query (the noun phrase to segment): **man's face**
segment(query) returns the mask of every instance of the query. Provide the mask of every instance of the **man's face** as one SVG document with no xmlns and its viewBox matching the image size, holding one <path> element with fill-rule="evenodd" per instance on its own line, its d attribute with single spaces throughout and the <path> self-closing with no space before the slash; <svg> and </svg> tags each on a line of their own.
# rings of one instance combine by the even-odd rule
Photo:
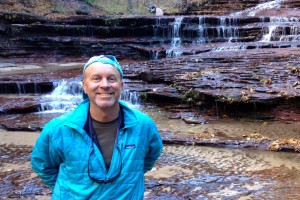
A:
<svg viewBox="0 0 300 200">
<path fill-rule="evenodd" d="M 120 74 L 117 68 L 109 64 L 104 64 L 99 62 L 95 62 L 86 68 L 84 75 L 83 86 L 84 92 L 89 96 L 91 109 L 100 109 L 104 110 L 109 109 L 114 109 L 118 108 L 118 101 L 120 97 L 123 86 L 123 82 Z"/>
</svg>

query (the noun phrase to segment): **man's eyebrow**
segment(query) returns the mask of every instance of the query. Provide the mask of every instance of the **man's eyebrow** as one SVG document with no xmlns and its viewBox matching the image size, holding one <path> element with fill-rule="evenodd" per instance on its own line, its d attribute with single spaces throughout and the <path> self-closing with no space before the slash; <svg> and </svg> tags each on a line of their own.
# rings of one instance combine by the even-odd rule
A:
<svg viewBox="0 0 300 200">
<path fill-rule="evenodd" d="M 104 76 L 102 75 L 97 73 L 93 73 L 89 76 Z M 107 75 L 108 77 L 113 76 L 117 77 L 117 74 L 113 73 L 111 73 Z"/>
</svg>

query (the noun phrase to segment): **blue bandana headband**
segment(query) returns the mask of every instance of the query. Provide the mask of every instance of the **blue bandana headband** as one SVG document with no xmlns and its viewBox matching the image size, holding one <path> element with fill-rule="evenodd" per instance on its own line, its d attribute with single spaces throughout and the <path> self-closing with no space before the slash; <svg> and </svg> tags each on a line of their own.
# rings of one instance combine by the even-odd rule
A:
<svg viewBox="0 0 300 200">
<path fill-rule="evenodd" d="M 123 79 L 123 74 L 121 65 L 119 63 L 115 57 L 116 56 L 108 55 L 102 55 L 98 56 L 95 56 L 90 58 L 88 62 L 84 65 L 83 72 L 83 76 L 87 67 L 93 63 L 98 62 L 105 64 L 109 64 L 117 68 L 120 74 L 122 79 Z M 88 98 L 87 94 L 83 92 L 83 99 L 87 99 Z"/>
<path fill-rule="evenodd" d="M 99 56 L 95 56 L 89 59 L 89 60 L 84 66 L 83 71 L 83 75 L 87 67 L 93 63 L 98 62 L 105 64 L 110 64 L 117 68 L 121 76 L 121 78 L 123 78 L 123 74 L 121 65 L 119 63 L 115 57 L 116 56 L 108 55 L 101 55 Z"/>
</svg>

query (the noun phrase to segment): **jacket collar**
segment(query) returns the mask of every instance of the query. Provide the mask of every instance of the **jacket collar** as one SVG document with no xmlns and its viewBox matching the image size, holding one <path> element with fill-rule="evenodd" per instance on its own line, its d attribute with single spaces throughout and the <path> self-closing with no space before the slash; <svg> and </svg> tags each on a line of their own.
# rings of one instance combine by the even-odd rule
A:
<svg viewBox="0 0 300 200">
<path fill-rule="evenodd" d="M 87 100 L 82 101 L 72 113 L 70 117 L 68 119 L 68 123 L 70 123 L 83 129 L 85 126 L 88 118 L 90 102 L 89 99 L 85 99 Z M 120 127 L 125 128 L 130 127 L 138 123 L 138 119 L 134 111 L 124 102 L 120 100 L 119 103 L 122 110 L 124 122 L 122 126 Z"/>
<path fill-rule="evenodd" d="M 123 119 L 124 126 L 121 127 L 126 128 L 136 125 L 138 122 L 139 124 L 139 121 L 134 111 L 129 107 L 128 106 L 125 102 L 121 101 L 119 101 L 120 105 L 121 110 L 122 108 L 123 117 L 124 121 Z"/>
</svg>

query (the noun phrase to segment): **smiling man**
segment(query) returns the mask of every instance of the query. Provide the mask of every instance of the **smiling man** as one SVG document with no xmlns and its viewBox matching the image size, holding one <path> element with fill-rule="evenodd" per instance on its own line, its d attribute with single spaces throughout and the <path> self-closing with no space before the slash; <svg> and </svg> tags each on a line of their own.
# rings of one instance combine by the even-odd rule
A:
<svg viewBox="0 0 300 200">
<path fill-rule="evenodd" d="M 136 200 L 143 199 L 144 191 L 144 173 L 151 170 L 162 151 L 162 141 L 154 121 L 145 114 L 129 107 L 123 102 L 119 100 L 123 86 L 123 73 L 120 65 L 114 56 L 102 56 L 104 55 L 91 58 L 85 65 L 83 71 L 83 100 L 74 111 L 70 112 L 52 120 L 45 126 L 34 147 L 31 158 L 32 168 L 53 191 L 52 199 L 113 199 Z"/>
<path fill-rule="evenodd" d="M 103 122 L 108 122 L 115 118 L 117 118 L 119 113 L 119 103 L 118 101 L 120 97 L 123 88 L 123 84 L 121 74 L 117 68 L 110 64 L 104 64 L 100 62 L 93 62 L 85 68 L 84 73 L 83 87 L 84 91 L 90 99 L 90 113 L 93 119 Z"/>
</svg>

